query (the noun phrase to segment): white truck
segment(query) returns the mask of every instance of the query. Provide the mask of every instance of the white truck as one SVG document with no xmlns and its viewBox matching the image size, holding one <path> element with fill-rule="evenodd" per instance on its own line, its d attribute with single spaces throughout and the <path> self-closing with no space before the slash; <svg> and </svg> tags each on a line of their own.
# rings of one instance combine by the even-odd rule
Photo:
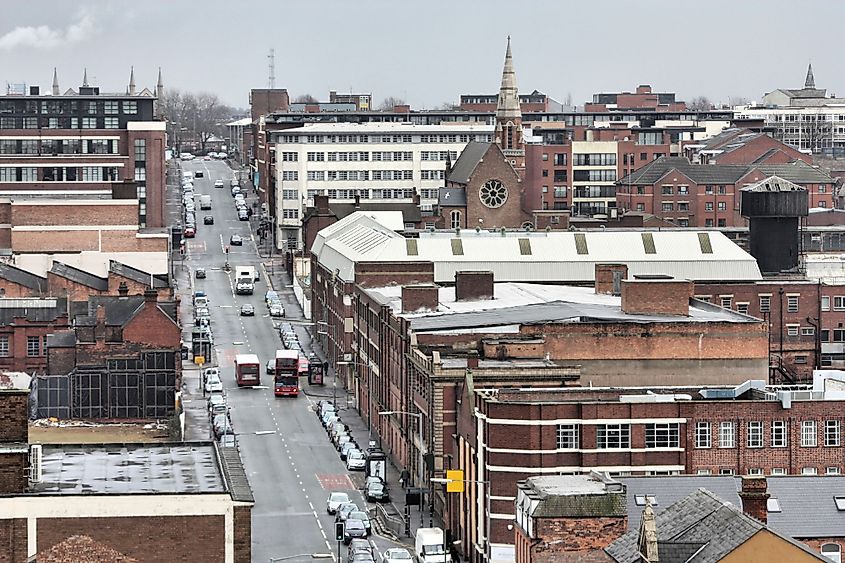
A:
<svg viewBox="0 0 845 563">
<path fill-rule="evenodd" d="M 235 271 L 235 288 L 237 294 L 246 294 L 250 295 L 254 293 L 256 270 L 254 266 L 236 266 Z"/>
<path fill-rule="evenodd" d="M 204 195 L 200 195 L 200 210 L 208 210 L 212 209 L 212 204 L 211 195 L 202 194 Z"/>
<path fill-rule="evenodd" d="M 446 563 L 450 560 L 445 549 L 445 538 L 443 530 L 435 527 L 436 528 L 419 528 L 416 533 L 415 540 L 415 553 L 420 563 Z"/>
</svg>

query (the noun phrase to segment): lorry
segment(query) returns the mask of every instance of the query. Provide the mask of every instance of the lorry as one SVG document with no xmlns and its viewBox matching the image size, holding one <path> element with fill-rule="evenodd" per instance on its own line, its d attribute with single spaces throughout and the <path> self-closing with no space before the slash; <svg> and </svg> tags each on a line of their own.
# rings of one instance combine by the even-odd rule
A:
<svg viewBox="0 0 845 563">
<path fill-rule="evenodd" d="M 445 537 L 442 529 L 435 527 L 433 528 L 419 528 L 416 533 L 415 540 L 415 554 L 420 563 L 445 563 L 449 560 L 445 548 Z"/>
<path fill-rule="evenodd" d="M 211 196 L 204 194 L 200 196 L 200 210 L 210 210 L 212 207 Z"/>
<path fill-rule="evenodd" d="M 236 266 L 235 271 L 235 288 L 237 294 L 243 294 L 252 295 L 254 291 L 256 269 L 252 266 Z"/>
</svg>

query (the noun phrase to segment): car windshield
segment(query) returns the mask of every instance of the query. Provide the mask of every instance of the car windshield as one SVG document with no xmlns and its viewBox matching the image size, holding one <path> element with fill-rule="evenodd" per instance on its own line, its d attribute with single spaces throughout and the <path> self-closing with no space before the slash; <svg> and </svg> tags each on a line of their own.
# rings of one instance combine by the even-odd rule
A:
<svg viewBox="0 0 845 563">
<path fill-rule="evenodd" d="M 348 514 L 350 519 L 354 519 L 361 520 L 361 521 L 368 520 L 368 517 L 366 513 L 362 511 L 359 511 L 355 510 L 357 511 L 352 511 Z"/>
<path fill-rule="evenodd" d="M 364 526 L 362 521 L 357 519 L 347 519 L 346 528 L 352 530 L 363 530 Z"/>
<path fill-rule="evenodd" d="M 349 499 L 348 495 L 345 493 L 332 493 L 330 499 L 334 502 L 347 502 Z"/>
<path fill-rule="evenodd" d="M 427 545 L 423 546 L 423 555 L 440 555 L 445 553 L 443 546 L 438 544 L 431 545 Z"/>
<path fill-rule="evenodd" d="M 406 560 L 410 560 L 411 556 L 409 552 L 405 550 L 402 549 L 398 550 L 390 550 L 386 552 L 386 556 L 390 559 Z"/>
<path fill-rule="evenodd" d="M 383 490 L 383 484 L 374 482 L 369 485 L 370 490 L 374 492 L 379 492 Z"/>
<path fill-rule="evenodd" d="M 351 450 L 347 454 L 350 459 L 363 459 L 363 456 L 364 457 L 362 452 L 358 450 Z"/>
</svg>

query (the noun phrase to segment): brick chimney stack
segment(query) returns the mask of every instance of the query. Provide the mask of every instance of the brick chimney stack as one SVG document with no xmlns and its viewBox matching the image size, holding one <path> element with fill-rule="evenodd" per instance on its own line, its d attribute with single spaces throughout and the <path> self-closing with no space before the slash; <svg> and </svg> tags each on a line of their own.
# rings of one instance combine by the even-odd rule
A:
<svg viewBox="0 0 845 563">
<path fill-rule="evenodd" d="M 118 292 L 119 296 L 124 297 L 128 296 L 129 290 L 128 286 L 125 281 L 121 281 L 118 287 Z"/>
<path fill-rule="evenodd" d="M 29 448 L 28 441 L 28 405 L 31 377 L 23 372 L 0 372 L 0 420 L 4 421 L 0 429 L 0 494 L 19 494 L 25 492 L 28 486 Z"/>
<path fill-rule="evenodd" d="M 459 271 L 455 273 L 455 295 L 456 301 L 481 300 L 493 299 L 494 295 L 494 276 L 492 271 Z"/>
<path fill-rule="evenodd" d="M 413 284 L 403 286 L 401 292 L 401 301 L 402 313 L 412 313 L 422 311 L 436 311 L 439 303 L 439 287 L 435 284 Z"/>
<path fill-rule="evenodd" d="M 158 295 L 157 291 L 151 288 L 147 288 L 144 292 L 144 298 L 146 303 L 150 303 L 155 304 L 158 300 Z"/>
<path fill-rule="evenodd" d="M 622 280 L 621 306 L 622 312 L 629 314 L 689 316 L 689 300 L 693 296 L 694 288 L 693 283 L 687 280 L 678 280 L 662 275 L 655 275 L 651 276 L 635 276 L 634 280 Z"/>
<path fill-rule="evenodd" d="M 770 496 L 767 490 L 767 481 L 765 477 L 761 476 L 743 476 L 742 481 L 741 490 L 738 494 L 742 502 L 742 509 L 745 514 L 752 517 L 767 525 L 768 500 Z"/>
<path fill-rule="evenodd" d="M 621 291 L 622 281 L 628 278 L 628 268 L 626 264 L 596 264 L 594 277 L 595 279 L 595 292 L 598 294 L 621 295 Z"/>
</svg>

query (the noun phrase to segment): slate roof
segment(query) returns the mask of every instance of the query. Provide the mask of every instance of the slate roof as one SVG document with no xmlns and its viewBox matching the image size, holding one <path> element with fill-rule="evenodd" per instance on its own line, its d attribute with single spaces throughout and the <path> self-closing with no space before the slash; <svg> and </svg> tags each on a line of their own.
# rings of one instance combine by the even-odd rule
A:
<svg viewBox="0 0 845 563">
<path fill-rule="evenodd" d="M 472 141 L 467 144 L 445 179 L 449 182 L 453 182 L 463 184 L 467 184 L 471 176 L 485 154 L 492 145 L 492 143 Z"/>
<path fill-rule="evenodd" d="M 785 164 L 740 165 L 732 164 L 693 164 L 685 157 L 662 157 L 642 167 L 618 181 L 616 185 L 653 185 L 674 169 L 699 184 L 735 184 L 752 171 L 757 170 L 765 176 L 775 175 L 797 184 L 826 183 L 832 184 L 835 180 L 823 171 L 800 160 Z"/>
<path fill-rule="evenodd" d="M 76 332 L 72 330 L 64 330 L 60 331 L 57 331 L 47 335 L 47 347 L 74 347 L 76 343 Z"/>
<path fill-rule="evenodd" d="M 30 322 L 53 322 L 60 316 L 66 312 L 66 298 L 7 298 L 0 299 L 0 325 L 8 325 L 18 318 L 25 318 Z"/>
<path fill-rule="evenodd" d="M 108 291 L 108 279 L 100 277 L 85 271 L 54 260 L 50 272 L 56 275 L 97 290 L 100 291 Z"/>
<path fill-rule="evenodd" d="M 706 489 L 700 489 L 656 513 L 658 548 L 661 563 L 689 562 L 694 563 L 716 563 L 740 546 L 766 527 L 760 522 L 746 515 L 737 507 L 727 503 Z M 605 550 L 617 563 L 639 563 L 641 557 L 638 551 L 638 529 L 626 534 L 608 546 Z M 781 536 L 783 540 L 814 556 L 820 561 L 828 561 L 804 546 L 786 537 Z M 699 547 L 694 557 L 690 558 L 689 551 L 696 543 Z M 673 544 L 678 547 L 670 549 L 667 544 Z M 666 556 L 661 550 L 666 549 Z M 670 556 L 679 557 L 673 560 Z"/>
<path fill-rule="evenodd" d="M 28 288 L 39 294 L 43 294 L 47 289 L 47 281 L 46 277 L 42 277 L 4 262 L 0 262 L 0 278 L 4 279 L 8 281 Z"/>
<path fill-rule="evenodd" d="M 107 326 L 123 326 L 131 320 L 142 307 L 145 299 L 143 295 L 118 296 L 106 295 L 89 296 L 87 301 L 73 303 L 72 311 L 77 325 L 82 326 L 93 326 L 96 322 L 96 315 L 97 307 L 101 305 L 105 308 L 105 318 Z M 174 323 L 176 319 L 176 301 L 160 301 L 156 304 Z"/>
<path fill-rule="evenodd" d="M 152 287 L 156 289 L 169 287 L 167 282 L 156 276 L 135 268 L 114 260 L 110 260 L 109 268 L 111 272 L 134 281 L 144 284 L 149 288 L 152 279 Z"/>
<path fill-rule="evenodd" d="M 422 219 L 421 211 L 418 204 L 403 202 L 387 202 L 381 203 L 361 201 L 357 206 L 353 203 L 346 203 L 330 202 L 329 209 L 338 219 L 342 219 L 357 211 L 398 211 L 402 212 L 404 222 L 418 222 Z M 316 212 L 316 208 L 312 208 Z"/>
<path fill-rule="evenodd" d="M 467 204 L 466 192 L 464 188 L 450 188 L 440 187 L 438 195 L 438 206 L 459 207 L 465 207 Z"/>
</svg>

